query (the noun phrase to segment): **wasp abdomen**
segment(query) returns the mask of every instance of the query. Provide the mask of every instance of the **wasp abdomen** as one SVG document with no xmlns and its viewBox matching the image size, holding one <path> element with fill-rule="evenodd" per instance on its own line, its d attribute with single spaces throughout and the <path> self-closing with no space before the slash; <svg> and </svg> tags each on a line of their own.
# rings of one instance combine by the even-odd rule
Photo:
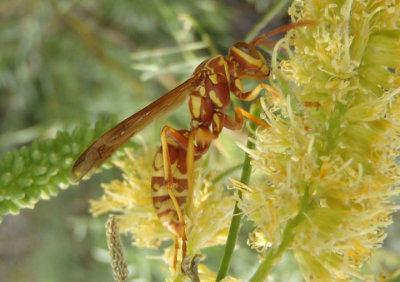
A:
<svg viewBox="0 0 400 282">
<path fill-rule="evenodd" d="M 157 152 L 153 164 L 152 179 L 151 192 L 154 208 L 156 213 L 163 225 L 178 237 L 182 237 L 183 227 L 180 223 L 177 211 L 169 194 L 167 188 L 167 182 L 164 176 L 164 170 L 162 150 L 161 147 Z M 172 176 L 172 192 L 177 201 L 181 211 L 184 212 L 188 190 L 188 184 L 186 166 L 186 151 L 180 148 L 175 144 L 169 144 L 168 149 L 170 157 Z"/>
</svg>

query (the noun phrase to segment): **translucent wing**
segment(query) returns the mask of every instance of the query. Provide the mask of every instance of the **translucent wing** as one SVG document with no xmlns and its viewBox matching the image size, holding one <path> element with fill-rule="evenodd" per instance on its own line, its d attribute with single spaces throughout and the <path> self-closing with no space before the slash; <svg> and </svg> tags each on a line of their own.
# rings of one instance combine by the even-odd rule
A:
<svg viewBox="0 0 400 282">
<path fill-rule="evenodd" d="M 184 102 L 186 98 L 199 83 L 201 79 L 201 75 L 195 75 L 157 100 L 152 103 L 133 115 L 124 120 L 104 134 L 89 147 L 84 151 L 75 163 L 72 169 L 70 179 L 75 182 L 79 181 L 83 176 L 99 167 L 118 149 L 127 142 L 130 138 L 143 129 L 156 119 L 169 112 Z"/>
</svg>

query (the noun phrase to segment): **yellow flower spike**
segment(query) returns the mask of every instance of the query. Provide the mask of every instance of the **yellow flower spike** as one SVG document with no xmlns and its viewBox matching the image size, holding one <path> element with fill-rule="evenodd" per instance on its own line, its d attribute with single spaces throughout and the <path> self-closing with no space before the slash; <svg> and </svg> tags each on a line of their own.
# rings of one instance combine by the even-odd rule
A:
<svg viewBox="0 0 400 282">
<path fill-rule="evenodd" d="M 317 25 L 291 30 L 284 39 L 277 44 L 274 54 L 279 46 L 290 46 L 288 61 L 278 62 L 273 54 L 271 83 L 282 92 L 284 100 L 274 101 L 266 97 L 263 107 L 270 129 L 257 131 L 256 149 L 249 151 L 256 169 L 263 177 L 245 190 L 240 206 L 255 226 L 249 242 L 253 248 L 264 252 L 263 261 L 251 281 L 259 281 L 265 278 L 273 265 L 286 249 L 292 249 L 307 281 L 346 281 L 355 277 L 363 279 L 359 269 L 383 243 L 386 227 L 392 222 L 391 215 L 399 207 L 395 206 L 391 197 L 399 195 L 400 173 L 399 169 L 400 127 L 400 4 L 396 1 L 372 1 L 350 0 L 307 1 L 295 0 L 289 10 L 293 22 L 313 20 Z"/>
<path fill-rule="evenodd" d="M 158 248 L 164 240 L 168 240 L 172 242 L 170 246 L 164 249 L 164 253 L 161 257 L 169 267 L 171 276 L 169 281 L 186 281 L 187 277 L 173 268 L 174 245 L 173 241 L 174 235 L 162 225 L 154 210 L 151 195 L 151 180 L 152 158 L 147 157 L 153 153 L 146 150 L 140 155 L 133 155 L 132 151 L 126 149 L 124 158 L 113 163 L 123 171 L 123 180 L 114 180 L 108 184 L 102 184 L 105 193 L 99 200 L 90 200 L 90 210 L 94 216 L 109 212 L 117 212 L 119 230 L 123 233 L 129 233 L 133 235 L 134 240 L 133 244 L 139 247 Z M 184 214 L 187 237 L 187 255 L 194 256 L 201 253 L 202 248 L 225 243 L 234 206 L 234 196 L 227 194 L 222 186 L 217 186 L 210 181 L 213 175 L 202 171 L 200 163 L 194 189 L 192 206 L 187 206 Z M 204 266 L 199 265 L 199 274 L 201 281 L 210 281 L 211 277 L 215 280 L 216 275 Z M 177 257 L 181 257 L 181 248 Z"/>
<path fill-rule="evenodd" d="M 108 184 L 101 184 L 105 194 L 98 200 L 90 200 L 90 212 L 95 216 L 108 212 L 117 212 L 118 224 L 121 233 L 132 233 L 134 238 L 134 244 L 140 247 L 158 248 L 163 240 L 168 240 L 172 238 L 171 234 L 162 225 L 152 207 L 152 199 L 150 193 L 152 159 L 145 156 L 153 152 L 147 152 L 141 156 L 134 156 L 131 151 L 125 150 L 126 157 L 122 160 L 115 161 L 114 164 L 123 171 L 123 181 L 115 180 Z"/>
<path fill-rule="evenodd" d="M 209 246 L 221 244 L 225 243 L 234 206 L 234 197 L 227 194 L 222 187 L 213 185 L 210 181 L 206 180 L 211 176 L 209 175 L 205 178 L 196 180 L 195 196 L 193 204 L 187 214 L 188 253 L 193 256 L 203 248 Z"/>
</svg>

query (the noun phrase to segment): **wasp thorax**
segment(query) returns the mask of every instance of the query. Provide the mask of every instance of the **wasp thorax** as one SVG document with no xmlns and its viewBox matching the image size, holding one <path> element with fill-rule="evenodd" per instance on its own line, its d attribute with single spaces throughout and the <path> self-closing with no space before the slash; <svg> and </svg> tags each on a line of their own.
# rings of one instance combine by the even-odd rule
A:
<svg viewBox="0 0 400 282">
<path fill-rule="evenodd" d="M 236 62 L 237 73 L 243 76 L 248 76 L 254 78 L 266 78 L 269 74 L 269 69 L 266 63 L 264 58 L 260 52 L 255 49 L 255 47 L 245 42 L 237 42 L 230 48 L 229 55 L 230 60 Z"/>
</svg>

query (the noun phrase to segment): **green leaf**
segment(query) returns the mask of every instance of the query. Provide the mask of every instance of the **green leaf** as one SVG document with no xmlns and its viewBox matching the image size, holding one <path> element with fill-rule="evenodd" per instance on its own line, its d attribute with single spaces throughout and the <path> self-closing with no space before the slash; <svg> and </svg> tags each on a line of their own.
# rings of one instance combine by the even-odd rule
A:
<svg viewBox="0 0 400 282">
<path fill-rule="evenodd" d="M 36 203 L 41 199 L 48 199 L 58 194 L 59 189 L 67 189 L 72 183 L 69 178 L 72 166 L 74 162 L 83 151 L 98 137 L 112 127 L 116 123 L 116 119 L 113 118 L 108 121 L 99 121 L 93 128 L 86 124 L 81 125 L 76 128 L 71 133 L 67 131 L 59 131 L 54 139 L 50 139 L 33 142 L 31 146 L 24 146 L 19 149 L 7 154 L 0 162 L 0 220 L 4 214 L 18 214 L 21 208 L 33 208 Z"/>
</svg>

